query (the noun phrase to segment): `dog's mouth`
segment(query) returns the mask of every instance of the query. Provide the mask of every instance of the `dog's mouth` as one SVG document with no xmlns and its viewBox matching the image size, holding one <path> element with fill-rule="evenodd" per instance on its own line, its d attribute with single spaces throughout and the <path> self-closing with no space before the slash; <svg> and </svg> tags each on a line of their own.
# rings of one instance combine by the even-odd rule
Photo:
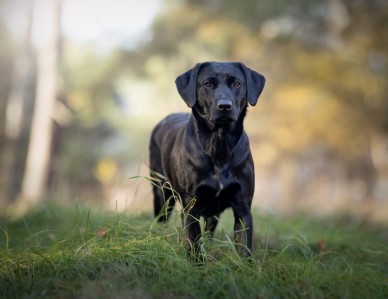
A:
<svg viewBox="0 0 388 299">
<path fill-rule="evenodd" d="M 238 118 L 238 115 L 236 109 L 228 110 L 211 109 L 209 115 L 208 113 L 207 119 L 212 123 L 217 126 L 229 126 L 236 122 Z"/>
<path fill-rule="evenodd" d="M 227 125 L 232 123 L 236 121 L 235 120 L 233 117 L 223 116 L 225 117 L 220 117 L 213 119 L 210 120 L 215 124 L 220 125 Z"/>
</svg>

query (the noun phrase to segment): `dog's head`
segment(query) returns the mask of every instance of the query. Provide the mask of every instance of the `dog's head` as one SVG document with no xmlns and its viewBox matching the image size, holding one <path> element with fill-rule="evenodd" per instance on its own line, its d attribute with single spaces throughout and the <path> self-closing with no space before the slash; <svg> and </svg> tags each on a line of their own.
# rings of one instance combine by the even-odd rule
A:
<svg viewBox="0 0 388 299">
<path fill-rule="evenodd" d="M 242 111 L 244 111 L 248 103 L 253 106 L 257 103 L 258 98 L 264 88 L 265 80 L 264 76 L 250 69 L 241 63 L 231 62 L 207 62 L 198 64 L 193 68 L 176 78 L 176 85 L 179 93 L 188 106 L 195 109 L 203 117 L 215 125 L 228 125 L 237 121 Z"/>
</svg>

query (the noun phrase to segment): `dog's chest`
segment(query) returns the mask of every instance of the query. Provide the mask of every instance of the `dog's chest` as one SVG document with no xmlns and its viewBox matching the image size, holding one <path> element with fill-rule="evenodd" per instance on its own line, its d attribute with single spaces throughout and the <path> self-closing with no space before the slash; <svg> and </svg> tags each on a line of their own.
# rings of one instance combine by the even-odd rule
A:
<svg viewBox="0 0 388 299">
<path fill-rule="evenodd" d="M 205 178 L 202 181 L 197 187 L 195 191 L 195 199 L 196 197 L 195 208 L 204 216 L 212 216 L 220 213 L 231 205 L 231 201 L 235 198 L 236 192 L 240 189 L 240 185 L 236 178 L 232 177 L 228 167 L 215 167 L 213 171 Z"/>
</svg>

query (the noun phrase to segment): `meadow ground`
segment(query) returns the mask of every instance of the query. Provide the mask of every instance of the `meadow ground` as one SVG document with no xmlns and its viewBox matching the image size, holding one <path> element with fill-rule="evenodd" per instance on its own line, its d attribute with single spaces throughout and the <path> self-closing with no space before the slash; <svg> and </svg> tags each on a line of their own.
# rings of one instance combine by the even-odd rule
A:
<svg viewBox="0 0 388 299">
<path fill-rule="evenodd" d="M 229 210 L 222 217 L 214 240 L 203 239 L 207 262 L 200 266 L 188 262 L 182 243 L 182 231 L 179 214 L 174 215 L 172 221 L 166 226 L 156 224 L 150 212 L 139 215 L 100 211 L 76 204 L 72 207 L 46 203 L 32 210 L 22 218 L 14 219 L 3 214 L 0 219 L 0 298 L 309 298 L 388 298 L 388 228 L 347 216 L 339 216 L 322 219 L 314 219 L 305 215 L 289 218 L 254 210 L 254 261 L 248 262 L 236 254 L 233 244 L 233 217 Z"/>
</svg>

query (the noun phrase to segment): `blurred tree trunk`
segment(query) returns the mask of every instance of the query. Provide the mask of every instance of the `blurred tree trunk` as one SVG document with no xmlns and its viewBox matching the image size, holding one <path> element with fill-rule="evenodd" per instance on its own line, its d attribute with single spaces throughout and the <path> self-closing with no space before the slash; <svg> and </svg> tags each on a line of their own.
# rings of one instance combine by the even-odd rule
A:
<svg viewBox="0 0 388 299">
<path fill-rule="evenodd" d="M 11 80 L 11 89 L 6 103 L 5 126 L 5 132 L 8 142 L 6 143 L 2 157 L 3 163 L 3 172 L 4 188 L 0 197 L 8 201 L 15 198 L 20 190 L 21 184 L 20 176 L 22 175 L 24 166 L 25 154 L 26 121 L 30 117 L 26 114 L 27 110 L 27 101 L 32 100 L 31 93 L 33 79 L 32 72 L 32 56 L 31 33 L 33 17 L 33 13 L 35 1 L 29 0 L 27 14 L 26 13 L 27 22 L 24 37 L 20 46 L 20 52 L 15 58 L 13 77 Z"/>
<path fill-rule="evenodd" d="M 60 31 L 61 0 L 57 0 L 47 3 L 51 9 L 52 18 L 47 18 L 47 30 L 50 31 L 47 35 L 47 39 L 43 41 L 41 47 L 38 52 L 37 79 L 36 99 L 31 127 L 31 131 L 21 195 L 21 200 L 34 203 L 40 201 L 45 196 L 51 152 L 51 148 L 53 137 L 53 117 L 57 94 L 57 83 Z"/>
</svg>

